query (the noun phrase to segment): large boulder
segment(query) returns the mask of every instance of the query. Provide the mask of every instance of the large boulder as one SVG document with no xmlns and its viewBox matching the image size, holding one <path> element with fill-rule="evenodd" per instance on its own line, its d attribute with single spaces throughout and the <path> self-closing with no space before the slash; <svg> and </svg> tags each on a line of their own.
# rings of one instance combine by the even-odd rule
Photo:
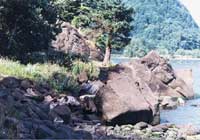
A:
<svg viewBox="0 0 200 140">
<path fill-rule="evenodd" d="M 182 80 L 175 72 L 171 66 L 168 61 L 161 57 L 155 52 L 150 52 L 148 55 L 138 60 L 134 60 L 130 62 L 126 63 L 120 64 L 112 71 L 108 71 L 106 83 L 98 92 L 95 101 L 97 108 L 98 112 L 102 115 L 103 120 L 111 124 L 134 124 L 141 121 L 149 123 L 155 124 L 159 123 L 159 101 L 160 96 L 165 96 L 188 99 L 193 97 L 194 95 L 191 85 L 188 85 L 186 81 Z"/>
<path fill-rule="evenodd" d="M 98 111 L 98 112 L 102 113 L 102 116 L 104 120 L 108 123 L 112 125 L 117 124 L 121 125 L 124 124 L 134 124 L 141 121 L 149 123 L 155 123 L 155 124 L 159 123 L 159 118 L 158 119 L 156 118 L 160 116 L 159 115 L 158 104 L 158 98 L 154 94 L 146 83 L 135 75 L 136 73 L 134 67 L 133 67 L 126 65 L 120 65 L 116 67 L 115 71 L 110 71 L 108 76 L 107 83 L 97 94 L 96 99 L 96 103 Z"/>
<path fill-rule="evenodd" d="M 166 96 L 179 97 L 186 99 L 189 99 L 194 97 L 194 94 L 192 84 L 192 72 L 190 69 L 189 71 L 187 70 L 182 71 L 180 70 L 176 72 L 168 62 L 169 61 L 159 56 L 156 52 L 152 51 L 147 55 L 139 60 L 138 63 L 140 63 L 146 66 L 151 72 L 150 76 L 151 78 L 150 80 L 146 81 L 153 92 L 155 92 L 162 96 Z M 144 81 L 146 78 L 143 77 Z M 141 73 L 140 70 L 139 73 Z M 184 77 L 183 75 L 184 73 Z"/>
<path fill-rule="evenodd" d="M 64 22 L 61 25 L 61 27 L 62 31 L 57 35 L 55 40 L 52 41 L 52 46 L 54 50 L 58 51 L 75 56 L 80 57 L 84 57 L 82 58 L 88 59 L 90 55 L 90 49 L 83 36 L 73 27 L 68 23 Z"/>
</svg>

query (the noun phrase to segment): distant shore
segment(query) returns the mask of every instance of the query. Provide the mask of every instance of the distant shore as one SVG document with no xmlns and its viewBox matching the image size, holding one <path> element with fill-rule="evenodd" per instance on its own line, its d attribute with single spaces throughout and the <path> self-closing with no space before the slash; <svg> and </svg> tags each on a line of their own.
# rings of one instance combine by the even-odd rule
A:
<svg viewBox="0 0 200 140">
<path fill-rule="evenodd" d="M 194 60 L 198 61 L 199 60 L 200 62 L 200 58 L 196 58 L 188 56 L 178 56 L 172 57 L 164 55 L 160 55 L 163 57 L 170 60 Z M 112 59 L 128 59 L 132 60 L 139 59 L 139 57 L 127 57 L 122 55 L 116 54 L 115 53 L 112 57 Z"/>
</svg>

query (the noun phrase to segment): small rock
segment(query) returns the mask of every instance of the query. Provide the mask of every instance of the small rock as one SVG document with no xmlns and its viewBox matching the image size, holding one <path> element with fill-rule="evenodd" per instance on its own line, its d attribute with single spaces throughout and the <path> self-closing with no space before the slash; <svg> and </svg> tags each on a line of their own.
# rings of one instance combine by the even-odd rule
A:
<svg viewBox="0 0 200 140">
<path fill-rule="evenodd" d="M 148 124 L 144 122 L 141 122 L 137 123 L 134 127 L 134 129 L 140 130 L 144 129 L 148 127 Z"/>
<path fill-rule="evenodd" d="M 36 94 L 35 90 L 34 92 L 32 88 L 28 88 L 26 91 L 28 92 L 25 94 L 25 96 L 37 101 L 39 101 L 39 102 L 44 100 L 44 96 L 42 95 Z"/>
<path fill-rule="evenodd" d="M 97 110 L 96 106 L 94 102 L 94 97 L 96 96 L 92 96 L 88 95 L 90 96 L 85 95 L 83 96 L 80 97 L 80 98 L 83 109 L 88 112 L 95 113 Z"/>
<path fill-rule="evenodd" d="M 59 105 L 55 107 L 55 109 L 54 107 L 52 111 L 56 113 L 56 114 L 64 120 L 64 123 L 69 123 L 71 116 L 71 112 L 67 105 Z"/>
<path fill-rule="evenodd" d="M 102 82 L 98 80 L 98 81 L 89 82 L 87 83 L 83 83 L 81 86 L 81 91 L 87 93 L 94 95 L 104 86 L 104 82 L 103 84 Z"/>
<path fill-rule="evenodd" d="M 177 108 L 178 104 L 177 98 L 172 97 L 168 96 L 163 96 L 159 98 L 163 98 L 160 100 L 162 100 L 161 105 L 163 109 L 173 109 Z"/>
<path fill-rule="evenodd" d="M 4 98 L 8 96 L 8 93 L 11 92 L 7 89 L 0 89 L 0 98 Z"/>
<path fill-rule="evenodd" d="M 49 95 L 44 97 L 44 102 L 48 104 L 50 104 L 53 100 L 53 98 Z"/>
<path fill-rule="evenodd" d="M 56 132 L 44 125 L 39 125 L 39 126 L 36 131 L 36 139 L 44 139 L 52 137 L 56 135 Z"/>
<path fill-rule="evenodd" d="M 179 106 L 184 106 L 185 104 L 185 100 L 181 99 L 183 98 L 178 98 L 178 100 L 177 101 Z"/>
<path fill-rule="evenodd" d="M 200 107 L 200 104 L 193 104 L 190 106 L 195 107 Z"/>
<path fill-rule="evenodd" d="M 161 125 L 157 125 L 151 128 L 151 131 L 154 132 L 166 132 L 170 126 L 167 124 L 159 124 Z"/>
<path fill-rule="evenodd" d="M 21 81 L 21 87 L 25 89 L 25 90 L 32 87 L 32 82 L 29 80 L 25 80 Z"/>
<path fill-rule="evenodd" d="M 14 77 L 8 77 L 4 78 L 1 82 L 5 87 L 10 88 L 16 88 L 20 86 L 20 80 L 19 80 Z"/>
<path fill-rule="evenodd" d="M 79 106 L 81 104 L 79 102 L 75 97 L 71 96 L 67 96 L 67 100 L 66 104 L 68 105 L 75 106 Z"/>
</svg>

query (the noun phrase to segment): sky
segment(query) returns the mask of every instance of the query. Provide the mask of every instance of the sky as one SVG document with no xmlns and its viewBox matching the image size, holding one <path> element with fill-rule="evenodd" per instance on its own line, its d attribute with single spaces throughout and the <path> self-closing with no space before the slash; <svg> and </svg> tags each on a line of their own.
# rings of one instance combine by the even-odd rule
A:
<svg viewBox="0 0 200 140">
<path fill-rule="evenodd" d="M 180 0 L 190 12 L 192 16 L 198 25 L 200 26 L 200 0 Z"/>
</svg>

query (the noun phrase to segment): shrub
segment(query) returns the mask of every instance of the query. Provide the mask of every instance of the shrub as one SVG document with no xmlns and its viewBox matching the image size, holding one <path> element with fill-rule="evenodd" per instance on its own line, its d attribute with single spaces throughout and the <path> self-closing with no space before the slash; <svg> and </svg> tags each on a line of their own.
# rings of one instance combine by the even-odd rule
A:
<svg viewBox="0 0 200 140">
<path fill-rule="evenodd" d="M 76 61 L 73 63 L 72 70 L 72 74 L 75 76 L 81 73 L 82 72 L 86 72 L 90 80 L 98 78 L 100 71 L 100 69 L 93 64 L 95 63 L 91 62 L 85 63 L 81 61 Z"/>
<path fill-rule="evenodd" d="M 52 88 L 56 89 L 56 91 L 60 93 L 62 92 L 69 91 L 75 94 L 78 94 L 80 90 L 80 87 L 78 83 L 74 77 L 72 76 L 61 73 L 54 73 L 50 79 L 48 81 Z"/>
<path fill-rule="evenodd" d="M 18 63 L 20 62 L 16 62 L 6 59 L 0 59 L 0 77 L 1 75 L 6 76 L 13 76 L 19 78 L 27 78 L 36 82 L 41 83 L 46 83 L 50 85 L 54 90 L 60 93 L 67 91 L 71 91 L 71 92 L 75 93 L 79 92 L 79 86 L 77 82 L 73 76 L 70 76 L 68 75 L 69 73 L 65 67 L 62 67 L 56 64 L 44 63 L 46 64 L 36 64 L 32 65 L 32 64 L 25 65 Z"/>
</svg>

